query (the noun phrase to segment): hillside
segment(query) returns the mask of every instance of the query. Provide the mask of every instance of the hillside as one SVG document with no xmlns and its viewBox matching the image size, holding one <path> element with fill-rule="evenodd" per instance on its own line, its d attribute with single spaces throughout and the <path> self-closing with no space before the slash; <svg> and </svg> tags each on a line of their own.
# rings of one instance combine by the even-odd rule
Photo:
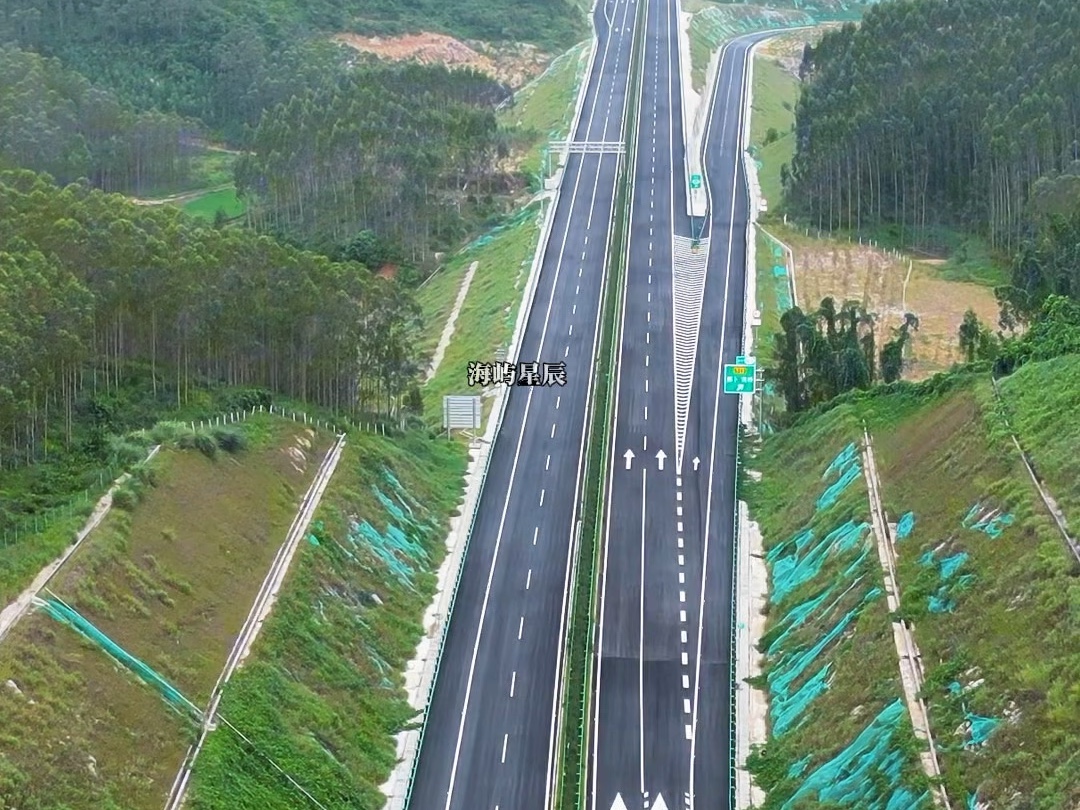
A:
<svg viewBox="0 0 1080 810">
<path fill-rule="evenodd" d="M 1080 592 L 1074 580 L 1077 564 L 1046 508 L 1010 438 L 1001 411 L 1012 416 L 1021 441 L 1067 514 L 1077 503 L 1074 430 L 1048 430 L 1055 414 L 1075 412 L 1080 403 L 1080 355 L 1027 365 L 1001 383 L 1001 410 L 985 375 L 966 374 L 888 394 L 856 397 L 766 439 L 745 463 L 762 474 L 760 483 L 746 481 L 744 490 L 763 533 L 770 578 L 767 630 L 757 647 L 765 657 L 765 676 L 757 682 L 768 690 L 770 739 L 751 764 L 758 784 L 768 791 L 767 808 L 791 807 L 797 797 L 852 806 L 929 807 L 929 783 L 917 763 L 919 750 L 898 685 L 900 670 L 882 594 L 886 587 L 874 542 L 863 460 L 858 453 L 864 423 L 872 435 L 882 501 L 890 528 L 902 618 L 912 626 L 924 673 L 922 695 L 951 806 L 986 806 L 1060 810 L 1080 802 L 1080 776 L 1075 741 L 1080 735 L 1080 705 L 1075 687 L 1080 641 Z M 843 764 L 861 752 L 866 755 L 854 770 Z"/>
</svg>

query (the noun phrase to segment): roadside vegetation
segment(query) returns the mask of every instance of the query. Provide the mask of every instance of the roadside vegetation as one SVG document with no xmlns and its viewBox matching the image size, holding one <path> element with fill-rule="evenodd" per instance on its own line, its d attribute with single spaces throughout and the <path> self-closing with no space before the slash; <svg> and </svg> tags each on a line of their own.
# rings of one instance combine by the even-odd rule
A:
<svg viewBox="0 0 1080 810">
<path fill-rule="evenodd" d="M 131 456 L 142 455 L 151 443 L 164 442 L 164 448 L 114 493 L 112 510 L 49 583 L 48 589 L 129 654 L 150 667 L 198 707 L 204 705 L 268 567 L 284 537 L 298 503 L 332 439 L 276 417 L 257 414 L 242 422 L 193 432 L 187 424 L 165 423 L 125 439 Z M 0 645 L 0 674 L 10 686 L 0 691 L 0 710 L 7 720 L 0 761 L 0 794 L 11 807 L 160 808 L 194 730 L 189 720 L 171 711 L 163 696 L 115 664 L 102 648 L 40 611 L 24 618 Z"/>
<path fill-rule="evenodd" d="M 209 737 L 196 769 L 189 803 L 192 808 L 212 810 L 225 806 L 239 810 L 292 810 L 305 800 L 272 764 L 270 759 L 327 807 L 378 810 L 386 799 L 379 791 L 397 760 L 394 736 L 413 720 L 414 710 L 407 704 L 403 673 L 424 631 L 419 620 L 434 594 L 437 570 L 444 557 L 448 521 L 460 500 L 466 459 L 458 444 L 414 433 L 394 441 L 360 432 L 350 436 L 337 471 L 316 514 L 310 541 L 302 543 L 283 591 L 248 661 L 231 681 L 221 704 L 221 714 L 251 741 L 246 743 L 224 726 Z"/>
</svg>

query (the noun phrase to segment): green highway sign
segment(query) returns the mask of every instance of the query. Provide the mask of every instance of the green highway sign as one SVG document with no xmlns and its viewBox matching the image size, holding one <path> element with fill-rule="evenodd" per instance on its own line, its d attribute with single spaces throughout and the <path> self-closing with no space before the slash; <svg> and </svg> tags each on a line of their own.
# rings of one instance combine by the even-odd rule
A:
<svg viewBox="0 0 1080 810">
<path fill-rule="evenodd" d="M 735 365 L 744 365 L 748 363 L 747 356 L 737 356 L 735 359 Z"/>
<path fill-rule="evenodd" d="M 753 394 L 756 389 L 756 369 L 755 365 L 737 364 L 725 364 L 724 369 L 724 394 Z"/>
<path fill-rule="evenodd" d="M 692 174 L 690 178 L 690 189 L 696 189 L 701 188 L 702 184 L 702 176 L 699 174 Z"/>
</svg>

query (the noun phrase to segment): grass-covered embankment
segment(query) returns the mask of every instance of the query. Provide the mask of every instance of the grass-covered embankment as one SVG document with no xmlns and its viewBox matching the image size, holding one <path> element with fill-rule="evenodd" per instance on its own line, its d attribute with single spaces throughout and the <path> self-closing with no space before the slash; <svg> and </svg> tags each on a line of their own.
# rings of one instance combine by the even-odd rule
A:
<svg viewBox="0 0 1080 810">
<path fill-rule="evenodd" d="M 302 544 L 277 604 L 247 662 L 232 680 L 221 704 L 221 714 L 251 739 L 254 751 L 225 727 L 211 734 L 197 765 L 188 805 L 195 810 L 228 807 L 238 810 L 292 810 L 307 802 L 264 757 L 269 757 L 328 808 L 379 810 L 386 798 L 378 791 L 396 762 L 395 737 L 414 717 L 403 687 L 403 672 L 424 630 L 419 622 L 435 590 L 437 570 L 444 556 L 448 520 L 459 502 L 466 459 L 458 445 L 416 433 L 392 440 L 367 434 L 352 434 L 313 524 L 315 541 Z"/>
<path fill-rule="evenodd" d="M 331 439 L 274 417 L 257 415 L 239 424 L 193 434 L 187 426 L 161 425 L 130 451 L 141 456 L 148 442 L 165 442 L 162 450 L 113 495 L 113 508 L 50 582 L 48 588 L 125 651 L 154 669 L 198 707 L 205 703 L 271 561 L 284 538 L 297 505 Z M 83 641 L 75 632 L 40 612 L 25 617 L 0 644 L 0 682 L 12 681 L 18 689 L 0 689 L 0 712 L 6 719 L 0 754 L 0 797 L 19 808 L 160 808 L 195 727 L 170 710 L 160 695 L 114 664 L 98 645 Z"/>
<path fill-rule="evenodd" d="M 900 615 L 912 624 L 925 675 L 923 692 L 946 790 L 953 807 L 976 800 L 1004 807 L 1021 795 L 1032 810 L 1058 810 L 1080 802 L 1080 771 L 1074 742 L 1080 735 L 1080 696 L 1074 687 L 1080 646 L 1080 594 L 1071 557 L 1009 437 L 1004 411 L 1067 515 L 1078 499 L 1072 474 L 1075 434 L 1059 417 L 1076 409 L 1080 356 L 1027 365 L 1001 382 L 1000 405 L 986 376 L 967 374 L 916 387 L 902 385 L 867 396 L 845 396 L 840 404 L 766 440 L 755 465 L 765 474 L 760 484 L 750 484 L 755 519 L 761 521 L 767 550 L 790 538 L 819 482 L 822 460 L 845 441 L 858 440 L 864 419 L 873 435 L 884 507 L 892 527 L 901 600 Z M 759 784 L 770 792 L 768 807 L 781 807 L 821 761 L 851 740 L 852 730 L 867 718 L 867 698 L 885 700 L 884 692 L 859 694 L 856 677 L 878 685 L 894 679 L 899 665 L 886 626 L 863 628 L 861 617 L 854 630 L 839 637 L 825 691 L 810 703 L 804 724 L 779 735 L 772 726 L 769 743 L 753 764 Z M 774 601 L 761 648 L 768 649 L 789 624 Z M 781 601 L 780 608 L 823 594 L 826 607 L 840 591 L 808 588 Z M 772 560 L 770 589 L 790 572 Z M 875 554 L 865 576 L 882 583 Z M 866 514 L 862 495 L 851 514 Z M 785 659 L 770 655 L 767 673 Z M 808 620 L 797 632 L 810 633 Z M 779 647 L 792 649 L 791 636 Z"/>
</svg>

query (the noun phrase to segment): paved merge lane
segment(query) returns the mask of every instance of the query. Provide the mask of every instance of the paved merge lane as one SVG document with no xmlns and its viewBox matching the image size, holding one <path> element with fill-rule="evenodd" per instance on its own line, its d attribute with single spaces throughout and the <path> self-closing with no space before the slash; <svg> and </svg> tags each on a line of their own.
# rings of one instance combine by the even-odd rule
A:
<svg viewBox="0 0 1080 810">
<path fill-rule="evenodd" d="M 687 433 L 687 458 L 700 457 L 699 472 L 687 471 L 687 508 L 697 514 L 698 559 L 704 560 L 704 588 L 699 579 L 693 592 L 702 621 L 696 626 L 701 654 L 694 664 L 691 808 L 729 810 L 730 762 L 733 755 L 730 742 L 731 626 L 734 526 L 735 458 L 739 397 L 722 393 L 720 368 L 742 353 L 748 200 L 740 139 L 745 123 L 744 104 L 747 54 L 751 45 L 769 34 L 756 34 L 731 41 L 722 56 L 705 142 L 704 167 L 709 188 L 710 208 L 706 227 L 710 242 L 702 328 Z"/>
<path fill-rule="evenodd" d="M 645 83 L 635 177 L 633 224 L 623 328 L 603 567 L 590 789 L 592 810 L 703 808 L 729 810 L 730 740 L 730 653 L 733 522 L 737 398 L 717 389 L 721 361 L 730 363 L 741 350 L 747 205 L 740 146 L 745 55 L 757 35 L 735 41 L 725 50 L 710 111 L 704 166 L 711 202 L 701 245 L 691 244 L 685 204 L 677 33 L 674 7 L 660 0 L 648 5 Z"/>
<path fill-rule="evenodd" d="M 607 254 L 619 154 L 611 153 L 569 155 L 560 198 L 518 361 L 566 362 L 568 383 L 564 388 L 513 388 L 492 454 L 488 477 L 481 498 L 431 705 L 409 810 L 545 810 L 553 790 L 557 689 L 565 627 L 569 569 L 585 431 L 585 422 L 596 344 L 600 290 Z M 608 0 L 597 5 L 595 16 L 599 42 L 575 140 L 620 141 L 636 8 L 634 0 Z"/>
</svg>

